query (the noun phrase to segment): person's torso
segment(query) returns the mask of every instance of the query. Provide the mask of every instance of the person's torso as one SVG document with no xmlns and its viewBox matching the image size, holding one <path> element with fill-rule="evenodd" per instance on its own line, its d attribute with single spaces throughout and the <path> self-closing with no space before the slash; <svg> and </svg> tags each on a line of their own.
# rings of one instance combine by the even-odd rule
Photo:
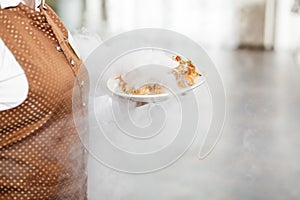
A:
<svg viewBox="0 0 300 200">
<path fill-rule="evenodd" d="M 14 108 L 0 112 L 0 150 L 1 156 L 0 188 L 11 188 L 0 191 L 0 195 L 15 197 L 25 192 L 26 196 L 33 194 L 38 198 L 51 199 L 67 199 L 71 196 L 77 195 L 79 199 L 86 199 L 84 184 L 86 180 L 85 172 L 85 152 L 78 134 L 78 128 L 74 121 L 74 116 L 80 117 L 84 120 L 86 116 L 86 96 L 88 88 L 88 82 L 87 73 L 80 60 L 74 52 L 67 39 L 67 30 L 51 8 L 47 6 L 41 13 L 23 4 L 19 4 L 16 8 L 0 9 L 0 37 L 12 53 L 24 71 L 28 80 L 29 90 L 27 99 L 20 105 Z M 24 166 L 17 166 L 12 175 L 8 166 L 15 162 L 22 162 Z M 10 176 L 20 177 L 11 183 L 5 176 Z M 82 131 L 87 132 L 86 123 L 82 123 Z M 42 185 L 37 180 L 43 181 Z"/>
</svg>

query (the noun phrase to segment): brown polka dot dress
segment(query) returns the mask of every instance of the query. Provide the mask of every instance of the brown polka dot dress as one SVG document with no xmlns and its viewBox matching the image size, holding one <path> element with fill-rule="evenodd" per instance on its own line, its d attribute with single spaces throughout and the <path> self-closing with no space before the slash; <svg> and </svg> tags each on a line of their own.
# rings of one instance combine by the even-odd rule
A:
<svg viewBox="0 0 300 200">
<path fill-rule="evenodd" d="M 20 105 L 14 108 L 0 112 L 0 200 L 8 200 L 12 199 L 23 200 L 35 199 L 52 200 L 80 200 L 87 199 L 86 167 L 87 161 L 86 152 L 81 140 L 86 139 L 88 130 L 86 120 L 87 113 L 86 104 L 86 96 L 88 89 L 88 82 L 86 70 L 68 42 L 68 34 L 66 29 L 52 9 L 46 5 L 40 7 L 41 13 L 20 3 L 18 6 L 4 9 L 0 9 L 0 37 L 13 54 L 24 70 L 29 84 L 29 91 L 27 99 Z M 82 117 L 82 122 L 79 126 L 75 126 L 74 117 Z M 74 88 L 77 88 L 74 95 Z"/>
</svg>

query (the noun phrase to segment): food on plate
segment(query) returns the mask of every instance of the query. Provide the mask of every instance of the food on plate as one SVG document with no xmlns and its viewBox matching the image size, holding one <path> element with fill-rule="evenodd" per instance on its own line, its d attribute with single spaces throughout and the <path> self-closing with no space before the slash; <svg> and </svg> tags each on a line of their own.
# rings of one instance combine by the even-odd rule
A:
<svg viewBox="0 0 300 200">
<path fill-rule="evenodd" d="M 116 78 L 118 81 L 119 79 L 119 86 L 120 90 L 127 94 L 140 95 L 146 95 L 161 94 L 166 93 L 165 88 L 161 85 L 157 83 L 153 83 L 145 84 L 138 88 L 137 89 L 131 86 L 122 79 L 121 75 Z"/>
<path fill-rule="evenodd" d="M 174 56 L 172 59 L 180 64 L 171 71 L 173 75 L 174 75 L 177 82 L 178 87 L 182 89 L 183 88 L 191 86 L 195 84 L 195 79 L 200 76 L 202 75 L 196 71 L 196 67 L 194 65 L 191 61 L 187 59 L 187 60 L 182 59 L 180 56 Z M 165 87 L 158 83 L 151 83 L 145 84 L 140 87 L 136 88 L 131 86 L 130 84 L 123 80 L 122 76 L 120 75 L 115 78 L 115 79 L 119 81 L 119 89 L 123 92 L 127 94 L 138 95 L 148 95 L 163 94 L 167 91 Z"/>
<path fill-rule="evenodd" d="M 183 88 L 194 85 L 195 83 L 195 79 L 200 76 L 202 75 L 196 71 L 196 68 L 193 63 L 189 60 L 184 60 L 179 56 L 174 56 L 173 59 L 179 63 L 179 65 L 173 69 L 173 73 L 175 76 L 179 88 Z"/>
</svg>

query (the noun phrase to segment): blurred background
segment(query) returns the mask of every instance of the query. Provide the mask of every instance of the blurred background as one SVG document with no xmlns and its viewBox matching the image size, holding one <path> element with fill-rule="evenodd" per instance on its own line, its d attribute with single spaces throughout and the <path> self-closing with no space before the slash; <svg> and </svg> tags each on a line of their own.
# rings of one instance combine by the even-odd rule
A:
<svg viewBox="0 0 300 200">
<path fill-rule="evenodd" d="M 227 115 L 223 137 L 212 155 L 203 161 L 199 161 L 196 156 L 200 146 L 197 142 L 184 157 L 172 166 L 155 174 L 141 175 L 132 175 L 119 173 L 104 167 L 90 159 L 89 177 L 89 199 L 96 199 L 161 200 L 178 199 L 215 199 L 219 200 L 262 199 L 300 199 L 300 134 L 300 23 L 300 0 L 139 0 L 50 0 L 46 2 L 53 7 L 77 40 L 80 48 L 85 57 L 102 41 L 120 33 L 138 28 L 160 28 L 169 29 L 184 34 L 204 47 L 215 62 L 223 81 L 227 96 Z M 200 114 L 204 116 L 211 111 L 205 107 L 205 100 Z M 209 119 L 203 119 L 203 124 L 209 124 Z M 91 37 L 95 42 L 91 42 Z"/>
<path fill-rule="evenodd" d="M 248 47 L 254 47 L 263 49 L 292 50 L 298 47 L 300 26 L 299 1 L 295 0 L 245 0 L 241 1 L 237 0 L 190 0 L 186 1 L 182 0 L 122 0 L 124 1 L 112 0 L 48 0 L 47 2 L 56 10 L 67 26 L 73 32 L 83 27 L 90 31 L 97 33 L 104 39 L 108 38 L 119 33 L 137 28 L 152 27 L 170 29 L 186 35 L 206 47 L 225 48 Z"/>
</svg>

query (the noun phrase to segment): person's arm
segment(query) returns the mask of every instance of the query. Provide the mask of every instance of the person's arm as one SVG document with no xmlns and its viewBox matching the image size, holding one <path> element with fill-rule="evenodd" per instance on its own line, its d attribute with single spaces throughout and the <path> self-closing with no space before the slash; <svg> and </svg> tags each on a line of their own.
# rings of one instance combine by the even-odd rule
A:
<svg viewBox="0 0 300 200">
<path fill-rule="evenodd" d="M 6 46 L 0 38 L 0 111 L 7 110 L 16 107 L 22 103 L 27 98 L 28 90 L 29 90 L 28 83 L 26 76 L 22 68 L 16 60 L 14 56 Z"/>
</svg>

